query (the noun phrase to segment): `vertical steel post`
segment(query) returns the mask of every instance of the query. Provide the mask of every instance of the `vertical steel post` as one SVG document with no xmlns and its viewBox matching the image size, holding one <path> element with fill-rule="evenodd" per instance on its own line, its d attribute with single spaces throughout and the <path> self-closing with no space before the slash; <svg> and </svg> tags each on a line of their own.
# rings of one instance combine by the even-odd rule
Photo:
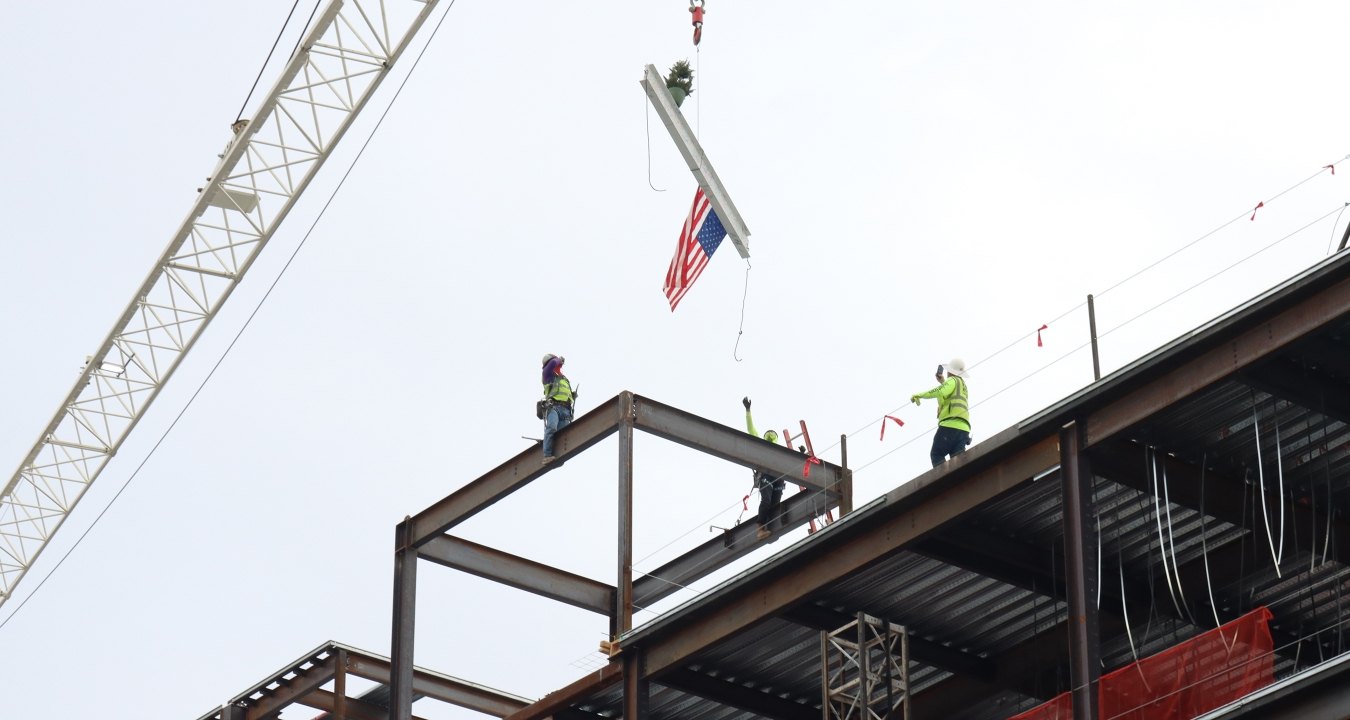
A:
<svg viewBox="0 0 1350 720">
<path fill-rule="evenodd" d="M 347 706 L 346 676 L 348 659 L 346 649 L 338 649 L 335 655 L 334 672 L 334 709 L 333 716 L 334 720 L 347 720 Z"/>
<path fill-rule="evenodd" d="M 1094 380 L 1100 380 L 1100 368 L 1098 346 L 1098 338 L 1096 329 L 1094 296 L 1091 294 L 1087 294 L 1087 302 L 1090 330 L 1090 336 L 1094 375 Z"/>
<path fill-rule="evenodd" d="M 411 543 L 411 519 L 406 517 L 396 528 L 395 564 L 393 598 L 393 622 L 391 647 L 390 708 L 390 720 L 412 720 L 414 661 L 414 638 L 415 622 L 417 550 Z"/>
<path fill-rule="evenodd" d="M 247 714 L 245 708 L 237 706 L 232 703 L 227 703 L 221 707 L 221 720 L 245 720 Z"/>
<path fill-rule="evenodd" d="M 1095 536 L 1089 531 L 1087 519 L 1093 517 L 1091 493 L 1092 476 L 1083 447 L 1082 429 L 1076 421 L 1062 426 L 1060 433 L 1060 460 L 1062 487 L 1063 533 L 1065 548 L 1065 576 L 1068 582 L 1067 592 L 1070 638 L 1070 668 L 1073 717 L 1077 720 L 1097 720 L 1099 713 L 1097 695 L 1100 670 L 1100 656 L 1097 609 L 1095 604 L 1097 575 L 1096 566 Z"/>
<path fill-rule="evenodd" d="M 619 428 L 618 473 L 618 576 L 615 615 L 615 635 L 622 634 L 632 628 L 633 600 L 632 568 L 633 514 L 633 452 L 632 447 L 634 426 L 631 415 L 626 415 Z"/>
<path fill-rule="evenodd" d="M 649 682 L 645 676 L 646 668 L 644 651 L 637 647 L 624 649 L 623 658 L 623 720 L 646 720 L 649 716 Z"/>
<path fill-rule="evenodd" d="M 853 511 L 853 492 L 852 471 L 848 469 L 847 435 L 842 433 L 840 437 L 841 457 L 841 466 L 842 470 L 838 488 L 840 495 L 839 507 L 841 518 Z"/>
</svg>

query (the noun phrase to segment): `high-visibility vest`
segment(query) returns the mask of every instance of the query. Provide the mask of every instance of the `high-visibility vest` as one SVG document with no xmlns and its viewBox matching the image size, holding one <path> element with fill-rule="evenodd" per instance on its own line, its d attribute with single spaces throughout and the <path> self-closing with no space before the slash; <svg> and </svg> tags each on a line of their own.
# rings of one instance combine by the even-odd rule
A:
<svg viewBox="0 0 1350 720">
<path fill-rule="evenodd" d="M 551 400 L 560 403 L 571 404 L 573 400 L 573 394 L 570 382 L 565 376 L 559 375 L 552 382 L 544 384 L 544 393 L 545 399 Z"/>
<path fill-rule="evenodd" d="M 969 431 L 971 427 L 967 388 L 962 378 L 953 375 L 949 379 L 955 383 L 952 393 L 945 398 L 939 395 L 939 410 L 938 415 L 939 425 Z"/>
</svg>

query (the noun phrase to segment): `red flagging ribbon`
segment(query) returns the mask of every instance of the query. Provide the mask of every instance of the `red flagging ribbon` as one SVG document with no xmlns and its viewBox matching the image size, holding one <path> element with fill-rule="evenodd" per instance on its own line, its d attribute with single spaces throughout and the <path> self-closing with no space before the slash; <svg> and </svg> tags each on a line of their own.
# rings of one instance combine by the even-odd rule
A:
<svg viewBox="0 0 1350 720">
<path fill-rule="evenodd" d="M 1264 201 L 1260 201 L 1254 209 L 1252 214 L 1250 220 L 1254 221 L 1256 215 L 1256 211 L 1260 209 L 1264 206 Z"/>
<path fill-rule="evenodd" d="M 1323 167 L 1323 169 L 1329 169 L 1331 170 L 1331 174 L 1334 175 L 1335 173 L 1335 167 L 1334 163 Z"/>
<path fill-rule="evenodd" d="M 1043 344 L 1041 335 L 1041 331 L 1048 329 L 1048 324 L 1044 324 L 1038 328 L 1037 333 L 1037 347 L 1043 347 Z"/>
<path fill-rule="evenodd" d="M 879 440 L 884 440 L 884 436 L 886 427 L 886 419 L 893 420 L 898 426 L 903 427 L 904 425 L 903 421 L 895 416 L 885 415 L 882 422 Z"/>
<path fill-rule="evenodd" d="M 822 461 L 818 458 L 814 456 L 808 456 L 803 469 L 803 475 L 805 478 L 809 478 L 810 468 L 812 464 L 821 465 Z"/>
<path fill-rule="evenodd" d="M 742 498 L 743 508 L 743 512 L 748 510 L 748 500 L 751 495 L 747 494 Z"/>
</svg>

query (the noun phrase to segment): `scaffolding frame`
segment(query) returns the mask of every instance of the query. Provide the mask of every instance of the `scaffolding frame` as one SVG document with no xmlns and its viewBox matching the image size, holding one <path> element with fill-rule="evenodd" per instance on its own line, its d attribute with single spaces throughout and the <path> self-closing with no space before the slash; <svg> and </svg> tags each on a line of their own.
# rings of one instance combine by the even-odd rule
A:
<svg viewBox="0 0 1350 720">
<path fill-rule="evenodd" d="M 822 689 L 822 720 L 910 720 L 910 711 L 908 634 L 905 627 L 858 611 L 854 620 L 835 630 L 821 633 Z"/>
</svg>

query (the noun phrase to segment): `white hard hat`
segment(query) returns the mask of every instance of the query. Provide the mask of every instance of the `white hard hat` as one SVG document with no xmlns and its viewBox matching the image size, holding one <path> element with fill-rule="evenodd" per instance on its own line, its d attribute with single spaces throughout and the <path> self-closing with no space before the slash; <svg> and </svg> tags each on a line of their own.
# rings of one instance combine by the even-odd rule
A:
<svg viewBox="0 0 1350 720">
<path fill-rule="evenodd" d="M 964 360 L 960 358 L 953 358 L 944 365 L 944 368 L 947 373 L 958 377 L 965 378 L 968 376 Z"/>
<path fill-rule="evenodd" d="M 545 354 L 541 362 L 541 365 L 546 365 L 551 360 L 556 358 L 558 356 L 551 354 Z"/>
</svg>

